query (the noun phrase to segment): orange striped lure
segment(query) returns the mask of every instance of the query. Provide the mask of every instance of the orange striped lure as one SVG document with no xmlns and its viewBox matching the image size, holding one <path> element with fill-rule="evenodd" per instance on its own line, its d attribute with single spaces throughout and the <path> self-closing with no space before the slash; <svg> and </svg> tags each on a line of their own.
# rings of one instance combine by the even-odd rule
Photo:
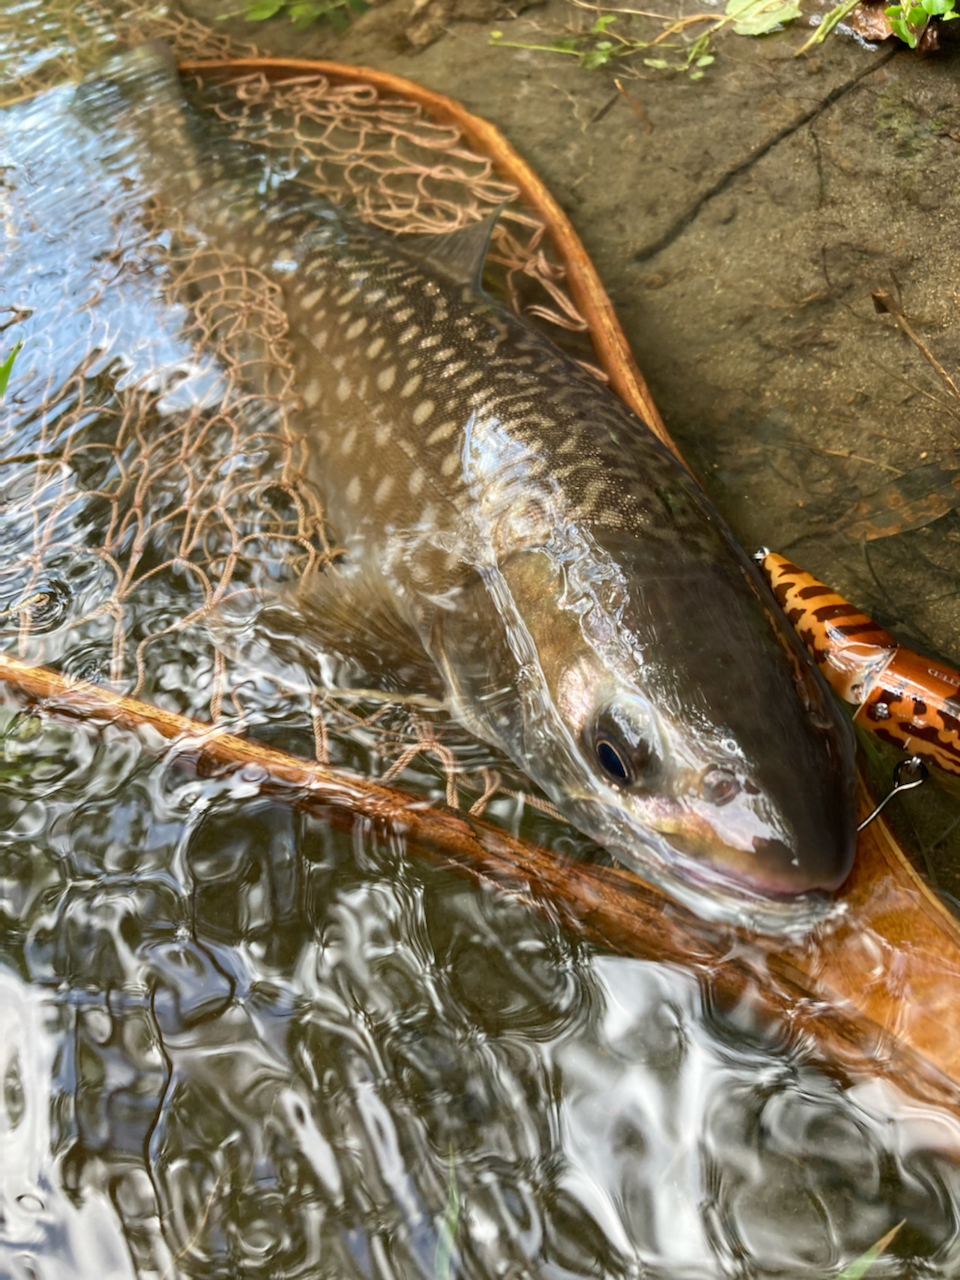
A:
<svg viewBox="0 0 960 1280">
<path fill-rule="evenodd" d="M 775 552 L 757 558 L 785 613 L 828 682 L 842 699 L 859 706 L 853 720 L 878 738 L 960 776 L 960 672 L 899 645 L 893 636 L 827 586 Z"/>
</svg>

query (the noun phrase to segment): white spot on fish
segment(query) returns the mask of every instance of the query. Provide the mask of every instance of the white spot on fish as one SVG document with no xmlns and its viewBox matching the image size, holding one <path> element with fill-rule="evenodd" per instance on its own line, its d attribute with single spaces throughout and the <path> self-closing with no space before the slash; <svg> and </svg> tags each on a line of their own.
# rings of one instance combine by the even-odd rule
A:
<svg viewBox="0 0 960 1280">
<path fill-rule="evenodd" d="M 346 487 L 345 495 L 347 499 L 351 504 L 355 504 L 359 501 L 361 494 L 361 482 L 359 476 L 354 476 Z"/>
<path fill-rule="evenodd" d="M 215 225 L 222 227 L 227 225 L 231 219 L 232 215 L 231 209 L 227 206 L 220 210 L 215 219 Z"/>
<path fill-rule="evenodd" d="M 292 239 L 295 233 L 294 230 L 289 227 L 278 232 L 275 238 L 278 243 L 282 243 Z"/>
<path fill-rule="evenodd" d="M 355 427 L 348 431 L 341 441 L 341 453 L 346 456 L 351 453 L 357 438 L 357 430 Z"/>
<path fill-rule="evenodd" d="M 397 323 L 405 323 L 414 313 L 414 309 L 410 307 L 406 307 L 395 312 L 394 317 Z"/>
<path fill-rule="evenodd" d="M 415 425 L 420 426 L 434 413 L 435 405 L 432 400 L 427 399 L 417 405 L 412 414 L 412 418 Z"/>
<path fill-rule="evenodd" d="M 375 304 L 383 300 L 386 291 L 382 289 L 374 289 L 365 294 L 364 298 L 365 304 Z"/>
<path fill-rule="evenodd" d="M 455 450 L 447 454 L 444 458 L 441 465 L 441 471 L 444 476 L 449 477 L 453 475 L 460 465 L 460 456 L 459 451 Z"/>
<path fill-rule="evenodd" d="M 385 339 L 382 335 L 372 341 L 369 345 L 366 352 L 368 358 L 375 359 L 380 353 L 385 343 Z"/>
<path fill-rule="evenodd" d="M 320 396 L 320 385 L 318 379 L 312 379 L 304 389 L 303 396 L 304 403 L 311 408 L 315 407 L 319 400 Z"/>
<path fill-rule="evenodd" d="M 326 345 L 328 334 L 326 330 L 316 330 L 310 334 L 310 341 L 317 351 L 322 351 Z"/>
<path fill-rule="evenodd" d="M 305 309 L 312 309 L 316 304 L 326 293 L 326 286 L 320 286 L 304 296 L 301 300 L 301 306 Z"/>
<path fill-rule="evenodd" d="M 577 463 L 566 465 L 557 469 L 554 474 L 557 480 L 564 480 L 581 470 L 582 463 L 578 462 Z"/>
<path fill-rule="evenodd" d="M 397 340 L 398 344 L 403 345 L 410 341 L 420 333 L 420 327 L 415 324 L 411 324 L 399 334 Z"/>
<path fill-rule="evenodd" d="M 194 193 L 200 190 L 203 184 L 200 175 L 195 172 L 191 172 L 188 177 L 188 181 L 190 188 Z"/>
<path fill-rule="evenodd" d="M 410 496 L 414 497 L 418 496 L 422 489 L 425 477 L 424 473 L 420 468 L 416 468 L 411 472 L 408 482 L 408 489 Z"/>
<path fill-rule="evenodd" d="M 390 426 L 385 424 L 381 424 L 376 429 L 374 438 L 377 448 L 383 448 L 389 442 L 392 432 Z"/>
<path fill-rule="evenodd" d="M 349 380 L 345 377 L 341 377 L 337 385 L 336 394 L 339 401 L 344 402 L 349 399 L 352 393 L 352 386 Z"/>
<path fill-rule="evenodd" d="M 473 385 L 483 377 L 483 371 L 479 370 L 474 370 L 458 381 L 458 386 L 462 389 L 466 389 Z"/>
<path fill-rule="evenodd" d="M 345 354 L 340 354 L 330 360 L 335 371 L 340 372 L 342 371 L 346 362 L 346 358 Z"/>
<path fill-rule="evenodd" d="M 377 387 L 382 391 L 388 391 L 393 385 L 396 374 L 396 370 L 395 366 L 391 365 L 379 372 L 376 379 Z"/>
<path fill-rule="evenodd" d="M 244 223 L 252 221 L 259 216 L 259 211 L 256 207 L 252 206 L 243 210 L 239 215 L 239 221 Z"/>
<path fill-rule="evenodd" d="M 413 395 L 419 387 L 422 381 L 422 375 L 416 374 L 407 380 L 400 392 L 401 397 L 406 398 Z"/>
<path fill-rule="evenodd" d="M 339 305 L 344 306 L 353 300 L 359 292 L 359 287 L 354 287 L 345 293 L 337 298 L 336 300 Z"/>
<path fill-rule="evenodd" d="M 426 441 L 427 446 L 432 446 L 451 437 L 457 428 L 457 420 L 449 420 L 435 427 Z"/>
<path fill-rule="evenodd" d="M 380 481 L 374 495 L 374 504 L 379 505 L 385 501 L 389 496 L 394 484 L 394 478 L 390 475 L 386 475 Z"/>
</svg>

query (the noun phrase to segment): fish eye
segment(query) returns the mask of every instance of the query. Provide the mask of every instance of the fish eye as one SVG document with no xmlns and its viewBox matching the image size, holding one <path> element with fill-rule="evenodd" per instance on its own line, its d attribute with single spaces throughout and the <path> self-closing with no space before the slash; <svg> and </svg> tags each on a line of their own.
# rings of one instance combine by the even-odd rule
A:
<svg viewBox="0 0 960 1280">
<path fill-rule="evenodd" d="M 608 736 L 598 735 L 594 742 L 594 749 L 598 762 L 606 773 L 615 781 L 625 783 L 630 782 L 630 770 L 621 747 L 614 743 Z"/>
<path fill-rule="evenodd" d="M 740 790 L 740 784 L 733 770 L 719 765 L 708 769 L 702 778 L 701 785 L 702 794 L 707 801 L 716 806 L 722 806 L 734 799 Z"/>
<path fill-rule="evenodd" d="M 651 726 L 645 718 L 630 713 L 634 708 L 626 709 L 615 705 L 609 707 L 598 716 L 588 737 L 588 745 L 599 766 L 613 784 L 620 786 L 633 786 L 644 780 L 649 773 L 656 757 L 651 741 Z"/>
</svg>

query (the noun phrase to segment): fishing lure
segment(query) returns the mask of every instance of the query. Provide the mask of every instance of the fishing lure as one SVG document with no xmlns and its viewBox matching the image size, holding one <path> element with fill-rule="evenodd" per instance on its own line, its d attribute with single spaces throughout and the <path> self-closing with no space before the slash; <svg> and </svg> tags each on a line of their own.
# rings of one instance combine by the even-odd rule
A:
<svg viewBox="0 0 960 1280">
<path fill-rule="evenodd" d="M 840 697 L 858 707 L 853 721 L 886 742 L 960 776 L 960 671 L 900 646 L 893 636 L 837 593 L 781 555 L 769 552 L 757 557 L 778 600 L 823 675 Z"/>
</svg>

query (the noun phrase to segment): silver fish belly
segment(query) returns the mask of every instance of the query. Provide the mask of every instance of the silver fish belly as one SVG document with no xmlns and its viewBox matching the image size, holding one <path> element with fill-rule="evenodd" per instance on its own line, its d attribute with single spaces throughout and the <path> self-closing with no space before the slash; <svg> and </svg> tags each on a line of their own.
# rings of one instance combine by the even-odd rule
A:
<svg viewBox="0 0 960 1280">
<path fill-rule="evenodd" d="M 648 879 L 702 913 L 778 929 L 806 923 L 820 915 L 851 867 L 855 843 L 853 733 L 760 576 L 694 479 L 631 410 L 537 330 L 484 294 L 478 282 L 490 226 L 481 224 L 445 237 L 390 237 L 320 202 L 263 206 L 263 199 L 201 167 L 169 54 L 150 45 L 112 71 L 110 87 L 142 142 L 148 179 L 210 240 L 226 239 L 282 287 L 315 475 L 371 607 L 386 604 L 436 664 L 459 720 L 512 758 L 574 824 Z M 86 111 L 98 90 L 87 85 Z"/>
</svg>

